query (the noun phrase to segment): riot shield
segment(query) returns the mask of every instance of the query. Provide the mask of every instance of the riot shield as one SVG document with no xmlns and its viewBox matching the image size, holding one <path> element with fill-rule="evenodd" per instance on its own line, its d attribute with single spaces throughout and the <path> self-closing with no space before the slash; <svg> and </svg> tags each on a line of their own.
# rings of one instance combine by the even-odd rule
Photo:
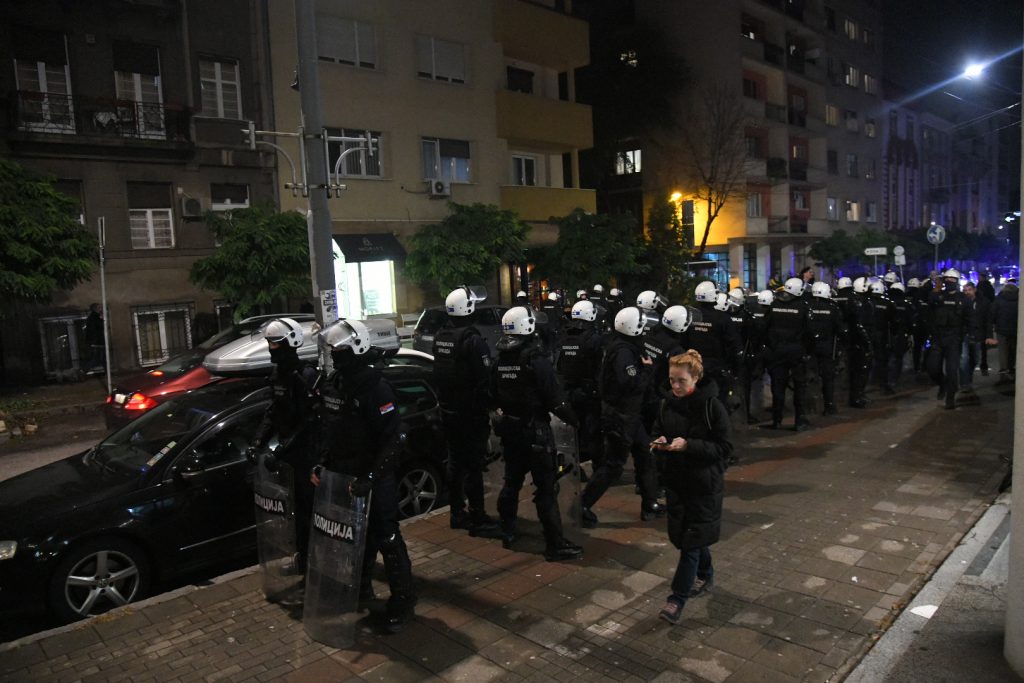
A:
<svg viewBox="0 0 1024 683">
<path fill-rule="evenodd" d="M 328 646 L 342 648 L 353 643 L 357 634 L 358 608 L 361 570 L 368 526 L 369 498 L 354 498 L 348 489 L 355 478 L 323 469 L 315 492 L 309 545 L 303 619 L 304 628 L 311 638 Z"/>
<path fill-rule="evenodd" d="M 271 455 L 271 451 L 264 450 L 259 455 L 254 484 L 254 494 L 258 557 L 263 581 L 263 591 L 266 599 L 272 602 L 285 602 L 296 599 L 302 578 L 296 567 L 296 551 L 294 472 L 290 465 L 277 461 L 274 471 L 267 469 L 267 460 Z"/>
<path fill-rule="evenodd" d="M 487 450 L 482 475 L 484 492 L 485 510 L 490 514 L 496 513 L 498 496 L 504 484 L 504 460 L 501 440 L 496 431 L 500 431 L 500 420 L 495 418 L 491 420 L 492 428 L 489 434 L 487 445 Z"/>
<path fill-rule="evenodd" d="M 556 481 L 558 505 L 563 527 L 563 536 L 568 540 L 579 545 L 583 545 L 584 537 L 582 530 L 580 502 L 581 486 L 578 437 L 577 430 L 553 415 L 550 422 L 556 453 L 557 476 Z"/>
</svg>

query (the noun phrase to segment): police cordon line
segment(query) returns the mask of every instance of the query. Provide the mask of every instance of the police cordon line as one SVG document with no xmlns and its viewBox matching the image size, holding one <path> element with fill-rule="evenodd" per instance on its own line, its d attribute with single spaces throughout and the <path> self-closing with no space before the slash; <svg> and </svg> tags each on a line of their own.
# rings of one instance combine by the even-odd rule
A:
<svg viewBox="0 0 1024 683">
<path fill-rule="evenodd" d="M 697 284 L 692 305 L 672 304 L 655 290 L 642 291 L 629 307 L 619 288 L 579 290 L 570 307 L 553 291 L 536 310 L 522 293 L 501 318 L 503 335 L 492 352 L 473 322 L 487 291 L 481 286 L 460 286 L 445 297 L 446 324 L 435 334 L 433 374 L 448 451 L 446 475 L 451 528 L 500 541 L 507 550 L 519 547 L 518 508 L 527 473 L 531 476 L 546 561 L 568 561 L 583 557 L 587 529 L 600 524 L 595 509 L 604 493 L 621 479 L 627 459 L 633 458 L 640 522 L 667 518 L 668 536 L 681 555 L 662 618 L 676 624 L 687 599 L 708 591 L 714 583 L 709 548 L 719 537 L 724 469 L 735 462 L 731 421 L 741 408 L 747 424 L 782 429 L 787 390 L 792 390 L 793 429 L 809 429 L 807 386 L 812 371 L 821 384 L 821 415 L 837 414 L 836 374 L 845 364 L 850 408 L 865 408 L 869 378 L 886 394 L 894 393 L 908 352 L 912 352 L 914 370 L 929 373 L 946 408 L 954 408 L 961 380 L 961 354 L 965 341 L 992 342 L 991 323 L 970 291 L 960 292 L 960 273 L 951 268 L 931 280 L 912 278 L 905 286 L 895 274 L 838 279 L 835 289 L 806 270 L 774 291 L 720 290 L 712 280 Z M 403 430 L 393 390 L 373 364 L 399 345 L 393 322 L 339 320 L 318 333 L 330 351 L 334 371 L 327 376 L 297 355 L 304 333 L 294 320 L 279 317 L 261 328 L 271 353 L 273 398 L 248 455 L 259 464 L 255 487 L 260 557 L 267 599 L 296 600 L 304 585 L 304 621 L 313 637 L 339 647 L 355 638 L 355 615 L 374 598 L 371 576 L 379 553 L 391 593 L 377 622 L 384 632 L 398 632 L 413 618 L 417 600 L 410 558 L 399 528 L 395 464 Z M 771 388 L 770 417 L 762 422 L 752 409 L 752 387 L 758 380 Z M 491 460 L 491 432 L 501 440 L 501 462 Z M 266 449 L 276 435 L 278 448 Z"/>
</svg>

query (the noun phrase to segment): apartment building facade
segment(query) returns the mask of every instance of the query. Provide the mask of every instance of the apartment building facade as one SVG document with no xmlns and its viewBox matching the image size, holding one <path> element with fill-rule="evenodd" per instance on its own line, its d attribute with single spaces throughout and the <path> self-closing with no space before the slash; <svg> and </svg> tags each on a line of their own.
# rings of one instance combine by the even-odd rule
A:
<svg viewBox="0 0 1024 683">
<path fill-rule="evenodd" d="M 579 187 L 578 151 L 592 146 L 591 110 L 575 101 L 574 70 L 590 60 L 586 23 L 569 15 L 567 3 L 502 0 L 469 3 L 452 0 L 359 2 L 355 0 L 320 1 L 316 4 L 317 42 L 322 116 L 329 135 L 347 137 L 369 134 L 376 142 L 373 156 L 357 142 L 330 143 L 328 165 L 347 189 L 329 202 L 336 246 L 336 277 L 340 315 L 358 317 L 416 312 L 438 299 L 436 288 L 419 288 L 402 277 L 402 261 L 411 237 L 423 226 L 439 222 L 448 214 L 448 200 L 461 204 L 484 203 L 512 210 L 533 226 L 528 240 L 533 247 L 553 243 L 558 236 L 548 217 L 568 214 L 577 207 L 594 211 L 595 193 Z M 295 132 L 301 121 L 299 94 L 291 88 L 296 52 L 293 0 L 268 0 L 275 130 Z M 524 264 L 508 264 L 490 281 L 491 301 L 507 300 L 518 287 Z M 282 194 L 281 209 L 305 209 L 306 199 Z M 277 141 L 295 159 L 298 150 L 288 139 Z M 288 161 L 278 161 L 283 174 Z"/>
<path fill-rule="evenodd" d="M 80 3 L 50 1 L 5 3 L 0 12 L 0 90 L 7 105 L 0 116 L 0 150 L 28 169 L 54 177 L 58 188 L 80 205 L 81 221 L 94 232 L 101 217 L 106 221 L 106 283 L 112 368 L 152 367 L 217 330 L 217 317 L 230 319 L 230 309 L 214 293 L 198 291 L 187 279 L 192 262 L 216 248 L 202 217 L 206 210 L 223 210 L 274 199 L 273 158 L 247 150 L 238 131 L 245 120 L 266 121 L 267 109 L 260 90 L 267 76 L 260 54 L 261 13 L 256 2 L 235 0 L 213 3 L 196 0 L 154 0 L 144 3 L 115 0 Z M 81 326 L 91 303 L 101 301 L 99 272 L 70 292 L 55 292 L 51 304 L 21 307 L 15 316 L 3 322 L 3 365 L 8 381 L 74 377 L 85 355 Z"/>
</svg>

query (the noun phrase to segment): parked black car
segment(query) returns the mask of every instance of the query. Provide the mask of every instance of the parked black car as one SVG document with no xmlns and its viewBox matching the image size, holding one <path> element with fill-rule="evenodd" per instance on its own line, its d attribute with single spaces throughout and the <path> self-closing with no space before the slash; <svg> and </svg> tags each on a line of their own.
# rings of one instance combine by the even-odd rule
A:
<svg viewBox="0 0 1024 683">
<path fill-rule="evenodd" d="M 231 557 L 256 557 L 252 486 L 253 468 L 243 456 L 271 397 L 265 379 L 233 379 L 181 395 L 162 404 L 112 434 L 89 450 L 0 483 L 0 609 L 47 607 L 64 622 L 81 618 L 142 598 L 161 580 L 214 567 Z M 428 382 L 429 371 L 415 365 L 385 367 L 384 373 L 395 389 L 406 436 L 399 466 L 401 513 L 405 516 L 426 512 L 441 504 L 446 453 L 436 397 Z"/>
</svg>

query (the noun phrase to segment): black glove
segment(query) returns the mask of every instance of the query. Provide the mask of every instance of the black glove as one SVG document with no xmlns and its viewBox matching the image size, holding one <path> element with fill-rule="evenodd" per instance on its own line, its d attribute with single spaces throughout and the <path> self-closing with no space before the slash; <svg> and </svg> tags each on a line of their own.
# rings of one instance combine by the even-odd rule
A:
<svg viewBox="0 0 1024 683">
<path fill-rule="evenodd" d="M 567 424 L 575 428 L 579 428 L 579 422 L 578 418 L 570 405 L 564 402 L 552 410 L 553 414 Z"/>
<path fill-rule="evenodd" d="M 353 496 L 359 498 L 365 498 L 371 491 L 373 484 L 373 479 L 370 477 L 360 477 L 355 479 L 350 486 L 350 491 Z"/>
<path fill-rule="evenodd" d="M 260 449 L 257 445 L 250 445 L 245 452 L 245 456 L 247 460 L 251 463 L 257 463 L 257 455 Z"/>
<path fill-rule="evenodd" d="M 263 463 L 265 468 L 270 472 L 275 473 L 279 470 L 280 462 L 278 458 L 272 453 L 268 453 L 265 457 Z"/>
</svg>

